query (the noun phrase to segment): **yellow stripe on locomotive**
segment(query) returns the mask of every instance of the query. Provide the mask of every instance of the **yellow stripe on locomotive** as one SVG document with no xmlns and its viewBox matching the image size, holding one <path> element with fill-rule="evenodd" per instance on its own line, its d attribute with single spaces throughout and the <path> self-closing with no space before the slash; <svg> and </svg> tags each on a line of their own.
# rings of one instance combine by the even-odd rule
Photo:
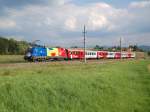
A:
<svg viewBox="0 0 150 112">
<path fill-rule="evenodd" d="M 59 56 L 59 52 L 58 48 L 47 48 L 47 56 L 54 57 Z"/>
</svg>

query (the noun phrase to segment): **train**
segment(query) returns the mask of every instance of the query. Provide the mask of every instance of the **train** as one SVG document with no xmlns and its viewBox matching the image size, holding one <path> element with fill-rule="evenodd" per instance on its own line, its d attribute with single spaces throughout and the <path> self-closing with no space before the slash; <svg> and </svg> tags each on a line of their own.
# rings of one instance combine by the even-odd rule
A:
<svg viewBox="0 0 150 112">
<path fill-rule="evenodd" d="M 40 47 L 33 47 L 29 49 L 28 49 L 26 53 L 25 54 L 24 59 L 28 61 L 44 61 L 61 60 L 81 60 L 85 58 L 88 59 L 113 59 L 130 58 L 135 58 L 136 56 L 135 52 L 124 52 L 126 51 L 118 52 L 102 51 L 86 50 L 85 53 L 83 49 L 72 49 L 60 48 L 56 48 Z"/>
</svg>

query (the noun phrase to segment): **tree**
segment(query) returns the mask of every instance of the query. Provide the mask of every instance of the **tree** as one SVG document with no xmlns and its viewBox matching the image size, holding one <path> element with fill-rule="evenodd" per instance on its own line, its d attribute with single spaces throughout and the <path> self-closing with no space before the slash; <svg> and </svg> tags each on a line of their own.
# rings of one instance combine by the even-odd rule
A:
<svg viewBox="0 0 150 112">
<path fill-rule="evenodd" d="M 138 51 L 143 52 L 142 48 L 141 50 L 137 45 L 129 45 L 129 48 L 133 50 L 134 51 Z"/>
<path fill-rule="evenodd" d="M 17 45 L 17 41 L 13 39 L 10 39 L 9 42 L 9 46 L 8 50 L 9 54 L 17 54 L 17 53 L 19 50 Z"/>
<path fill-rule="evenodd" d="M 78 48 L 78 46 L 71 46 L 71 48 Z"/>
<path fill-rule="evenodd" d="M 0 54 L 7 54 L 8 53 L 9 43 L 8 39 L 7 39 L 0 37 Z"/>
<path fill-rule="evenodd" d="M 98 45 L 97 45 L 93 48 L 96 50 L 103 50 L 104 48 Z"/>
<path fill-rule="evenodd" d="M 150 55 L 150 51 L 149 50 L 147 54 L 148 54 L 149 57 Z"/>
<path fill-rule="evenodd" d="M 24 41 L 21 41 L 17 43 L 18 50 L 17 48 L 18 51 L 16 52 L 19 54 L 25 54 L 26 50 L 29 48 L 29 44 L 28 43 Z"/>
<path fill-rule="evenodd" d="M 1 37 L 0 38 L 0 54 L 24 54 L 26 50 L 29 46 L 29 43 L 24 41 L 17 41 L 13 39 L 8 39 Z"/>
</svg>

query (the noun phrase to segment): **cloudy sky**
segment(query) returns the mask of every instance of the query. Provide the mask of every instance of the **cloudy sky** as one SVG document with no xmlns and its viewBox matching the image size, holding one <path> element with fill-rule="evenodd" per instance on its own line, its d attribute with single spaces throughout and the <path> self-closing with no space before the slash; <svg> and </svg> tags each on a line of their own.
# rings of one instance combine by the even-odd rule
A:
<svg viewBox="0 0 150 112">
<path fill-rule="evenodd" d="M 97 44 L 100 45 L 119 45 L 119 38 L 122 37 L 123 43 L 125 45 L 133 44 L 144 45 L 150 45 L 150 0 L 0 0 L 0 36 L 4 36 L 10 38 L 14 38 L 18 40 L 26 40 L 31 42 L 35 40 L 41 40 L 41 44 L 45 44 L 51 46 L 63 46 L 65 47 L 77 45 L 78 46 L 83 46 L 83 37 L 82 32 L 84 24 L 86 25 L 87 33 L 87 43 L 89 46 L 93 46 Z"/>
</svg>

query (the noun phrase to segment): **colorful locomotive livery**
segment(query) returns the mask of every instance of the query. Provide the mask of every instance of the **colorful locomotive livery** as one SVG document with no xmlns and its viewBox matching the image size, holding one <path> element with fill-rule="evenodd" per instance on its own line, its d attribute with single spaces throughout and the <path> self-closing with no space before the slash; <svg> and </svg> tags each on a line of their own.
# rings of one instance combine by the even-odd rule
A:
<svg viewBox="0 0 150 112">
<path fill-rule="evenodd" d="M 37 61 L 54 60 L 67 60 L 80 59 L 80 60 L 84 59 L 85 56 L 88 59 L 113 59 L 130 58 L 135 58 L 135 56 L 136 56 L 134 52 L 116 52 L 102 51 L 86 50 L 85 55 L 84 54 L 84 50 L 82 49 L 71 49 L 59 48 L 55 48 L 39 47 L 34 47 L 30 49 L 29 49 L 24 57 L 26 59 L 24 60 L 33 61 Z"/>
</svg>

